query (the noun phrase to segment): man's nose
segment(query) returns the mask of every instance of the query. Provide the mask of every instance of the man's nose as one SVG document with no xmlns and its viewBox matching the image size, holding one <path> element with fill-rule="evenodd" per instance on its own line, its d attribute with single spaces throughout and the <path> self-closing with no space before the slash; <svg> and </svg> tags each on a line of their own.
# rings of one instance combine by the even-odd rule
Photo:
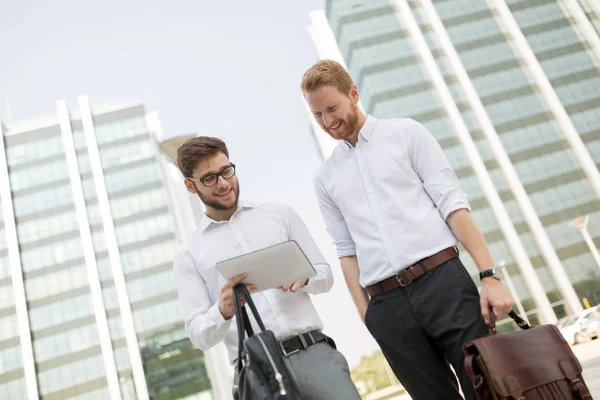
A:
<svg viewBox="0 0 600 400">
<path fill-rule="evenodd" d="M 334 119 L 335 118 L 331 115 L 325 115 L 324 113 L 324 120 L 325 124 L 327 127 L 331 127 L 333 123 Z"/>
<path fill-rule="evenodd" d="M 223 178 L 223 176 L 219 175 L 217 179 L 218 179 L 216 186 L 220 188 L 224 188 L 230 185 L 227 179 Z"/>
</svg>

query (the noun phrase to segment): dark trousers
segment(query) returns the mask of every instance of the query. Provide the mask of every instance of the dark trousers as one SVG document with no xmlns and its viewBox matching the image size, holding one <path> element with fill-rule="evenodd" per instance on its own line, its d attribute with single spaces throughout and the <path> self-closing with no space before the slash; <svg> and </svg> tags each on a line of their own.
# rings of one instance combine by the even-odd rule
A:
<svg viewBox="0 0 600 400">
<path fill-rule="evenodd" d="M 465 371 L 462 347 L 464 343 L 487 334 L 488 329 L 481 315 L 480 299 L 477 287 L 458 257 L 446 262 L 425 274 L 405 287 L 400 287 L 371 298 L 365 317 L 366 326 L 381 348 L 383 353 L 397 377 L 414 400 L 453 399 L 461 399 L 456 379 L 449 365 L 449 362 L 457 373 L 464 396 L 468 400 L 475 399 L 473 386 Z"/>
</svg>

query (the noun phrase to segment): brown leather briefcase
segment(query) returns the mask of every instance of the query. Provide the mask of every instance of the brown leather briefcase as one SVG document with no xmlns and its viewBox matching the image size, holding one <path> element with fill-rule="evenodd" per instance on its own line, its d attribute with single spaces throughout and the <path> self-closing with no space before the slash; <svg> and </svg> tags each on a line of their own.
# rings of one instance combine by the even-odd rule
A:
<svg viewBox="0 0 600 400">
<path fill-rule="evenodd" d="M 490 334 L 464 344 L 465 364 L 467 372 L 474 385 L 478 400 L 498 400 L 502 399 L 527 400 L 542 400 L 593 399 L 583 379 L 581 365 L 557 327 L 553 325 L 530 326 L 513 311 L 508 314 L 519 326 L 522 330 L 518 332 L 497 335 L 492 311 Z"/>
</svg>

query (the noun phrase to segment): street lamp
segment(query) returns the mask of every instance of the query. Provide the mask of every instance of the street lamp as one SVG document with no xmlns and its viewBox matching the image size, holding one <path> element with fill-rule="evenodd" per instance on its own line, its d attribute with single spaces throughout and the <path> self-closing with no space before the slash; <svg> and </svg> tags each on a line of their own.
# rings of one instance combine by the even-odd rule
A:
<svg viewBox="0 0 600 400">
<path fill-rule="evenodd" d="M 506 264 L 504 260 L 501 260 L 498 265 L 502 271 L 504 279 L 506 282 L 510 292 L 513 298 L 522 317 L 529 325 L 530 323 L 519 298 L 513 285 L 510 277 L 505 266 Z"/>
<path fill-rule="evenodd" d="M 587 232 L 587 227 L 589 219 L 589 215 L 584 215 L 586 216 L 579 217 L 574 220 L 570 224 L 570 226 L 579 230 L 587 244 L 599 268 L 600 268 L 600 255 L 588 231 Z"/>
</svg>

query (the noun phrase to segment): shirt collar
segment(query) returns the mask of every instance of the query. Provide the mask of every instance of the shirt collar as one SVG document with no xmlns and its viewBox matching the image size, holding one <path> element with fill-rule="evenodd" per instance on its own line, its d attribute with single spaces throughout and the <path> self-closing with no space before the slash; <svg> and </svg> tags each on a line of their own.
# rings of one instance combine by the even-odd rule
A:
<svg viewBox="0 0 600 400">
<path fill-rule="evenodd" d="M 375 125 L 376 119 L 370 115 L 367 115 L 367 117 L 363 126 L 359 132 L 359 136 L 360 134 L 365 140 L 369 141 L 373 133 Z"/>
<path fill-rule="evenodd" d="M 203 214 L 199 226 L 200 230 L 204 231 L 207 227 L 213 224 L 217 224 L 224 223 L 230 221 L 217 221 L 209 217 L 205 214 Z M 255 206 L 249 202 L 246 201 L 240 198 L 238 202 L 237 208 L 231 218 L 232 218 L 237 214 L 243 209 L 250 208 L 255 208 Z"/>
<path fill-rule="evenodd" d="M 359 132 L 359 136 L 362 136 L 363 140 L 369 141 L 372 136 L 374 129 L 376 121 L 376 119 L 372 116 L 368 114 L 366 119 L 364 123 Z M 348 149 L 352 147 L 352 145 L 345 140 L 342 141 L 347 145 Z"/>
</svg>

